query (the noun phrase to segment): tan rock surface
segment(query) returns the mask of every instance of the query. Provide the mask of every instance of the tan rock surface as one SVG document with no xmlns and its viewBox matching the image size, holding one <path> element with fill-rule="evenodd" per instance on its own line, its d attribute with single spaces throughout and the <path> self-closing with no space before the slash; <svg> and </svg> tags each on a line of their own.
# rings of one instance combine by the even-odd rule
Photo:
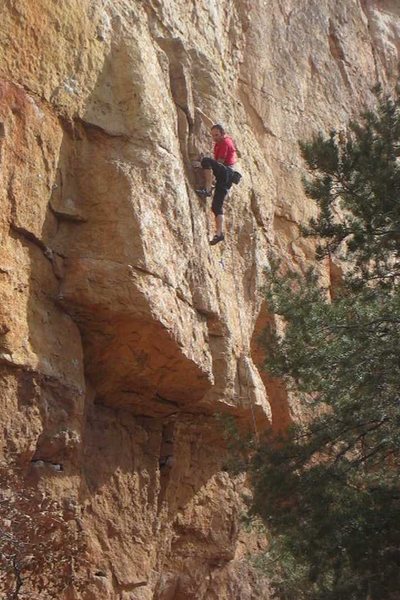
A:
<svg viewBox="0 0 400 600">
<path fill-rule="evenodd" d="M 0 339 L 2 459 L 15 460 L 38 485 L 65 503 L 72 503 L 87 541 L 89 564 L 84 591 L 68 591 L 69 598 L 143 600 L 244 600 L 268 598 L 268 590 L 245 561 L 245 547 L 254 544 L 240 530 L 243 482 L 224 472 L 225 454 L 215 413 L 230 412 L 250 428 L 284 427 L 302 411 L 280 384 L 259 373 L 263 355 L 257 343 L 258 332 L 270 318 L 260 296 L 270 249 L 301 270 L 313 259 L 313 246 L 300 238 L 299 225 L 313 213 L 300 185 L 302 168 L 297 141 L 320 129 L 344 127 L 349 119 L 372 100 L 369 88 L 379 79 L 389 90 L 396 80 L 400 46 L 400 10 L 395 0 L 357 0 L 345 4 L 330 0 L 185 0 L 68 0 L 3 0 L 0 7 L 0 240 Z M 211 149 L 208 128 L 214 121 L 223 121 L 241 151 L 242 184 L 231 192 L 226 211 L 227 242 L 211 249 L 206 240 L 212 232 L 212 216 L 193 191 L 202 176 L 189 162 Z"/>
</svg>

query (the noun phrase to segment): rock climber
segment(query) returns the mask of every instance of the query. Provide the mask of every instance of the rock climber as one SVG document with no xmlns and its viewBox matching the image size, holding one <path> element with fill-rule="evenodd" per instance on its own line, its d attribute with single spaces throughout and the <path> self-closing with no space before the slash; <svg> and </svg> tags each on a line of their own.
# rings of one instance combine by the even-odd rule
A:
<svg viewBox="0 0 400 600">
<path fill-rule="evenodd" d="M 201 197 L 206 198 L 212 195 L 213 175 L 215 178 L 215 186 L 211 209 L 214 214 L 215 218 L 216 231 L 214 237 L 209 241 L 210 245 L 214 245 L 224 240 L 224 227 L 223 204 L 226 196 L 233 183 L 239 183 L 241 175 L 232 169 L 237 160 L 237 152 L 233 141 L 225 132 L 224 128 L 220 124 L 216 124 L 211 127 L 211 134 L 214 144 L 214 158 L 207 157 L 203 157 L 201 161 L 201 166 L 204 170 L 205 182 L 205 187 L 194 191 Z"/>
</svg>

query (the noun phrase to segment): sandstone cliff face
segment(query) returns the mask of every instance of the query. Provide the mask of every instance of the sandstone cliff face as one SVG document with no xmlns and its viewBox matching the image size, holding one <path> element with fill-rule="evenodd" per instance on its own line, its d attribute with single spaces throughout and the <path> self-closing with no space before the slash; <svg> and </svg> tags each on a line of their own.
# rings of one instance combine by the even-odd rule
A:
<svg viewBox="0 0 400 600">
<path fill-rule="evenodd" d="M 371 99 L 369 88 L 378 80 L 389 88 L 396 80 L 400 46 L 400 8 L 396 0 L 355 0 L 341 4 L 333 0 L 68 0 L 3 0 L 0 9 L 0 161 L 1 172 L 0 261 L 0 393 L 3 461 L 15 461 L 38 486 L 63 502 L 72 504 L 88 544 L 84 591 L 67 590 L 70 598 L 142 600 L 267 599 L 269 590 L 254 574 L 243 557 L 250 542 L 240 528 L 244 483 L 223 471 L 225 456 L 216 413 L 231 413 L 250 428 L 285 427 L 301 410 L 281 385 L 258 372 L 262 359 L 256 335 L 269 318 L 261 295 L 269 249 L 300 269 L 313 260 L 313 246 L 299 237 L 299 226 L 313 211 L 303 195 L 298 141 L 318 130 L 342 126 Z M 202 152 L 210 152 L 209 125 L 221 120 L 241 150 L 240 168 L 245 177 L 226 202 L 227 240 L 213 249 L 206 243 L 213 226 L 209 208 L 193 194 L 202 177 L 190 164 Z"/>
</svg>

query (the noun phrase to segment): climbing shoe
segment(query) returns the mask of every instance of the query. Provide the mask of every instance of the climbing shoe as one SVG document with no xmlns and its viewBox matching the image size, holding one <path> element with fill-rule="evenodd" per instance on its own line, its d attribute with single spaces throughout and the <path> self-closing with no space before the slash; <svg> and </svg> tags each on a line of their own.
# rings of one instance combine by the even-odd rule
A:
<svg viewBox="0 0 400 600">
<path fill-rule="evenodd" d="M 224 240 L 224 235 L 223 233 L 219 235 L 215 235 L 209 243 L 210 245 L 214 245 Z"/>
<path fill-rule="evenodd" d="M 197 195 L 203 198 L 205 198 L 211 196 L 211 192 L 204 188 L 200 188 L 202 189 L 196 189 L 195 191 Z"/>
</svg>

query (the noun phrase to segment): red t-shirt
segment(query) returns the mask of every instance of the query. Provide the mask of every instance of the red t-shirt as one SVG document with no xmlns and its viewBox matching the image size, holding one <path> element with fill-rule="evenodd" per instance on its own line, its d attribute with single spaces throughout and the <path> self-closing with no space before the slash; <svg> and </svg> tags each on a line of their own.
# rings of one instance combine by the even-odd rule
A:
<svg viewBox="0 0 400 600">
<path fill-rule="evenodd" d="M 230 166 L 234 165 L 237 160 L 237 155 L 235 146 L 233 140 L 229 136 L 225 136 L 220 142 L 215 143 L 214 148 L 214 156 L 215 160 L 223 160 L 225 165 Z"/>
</svg>

